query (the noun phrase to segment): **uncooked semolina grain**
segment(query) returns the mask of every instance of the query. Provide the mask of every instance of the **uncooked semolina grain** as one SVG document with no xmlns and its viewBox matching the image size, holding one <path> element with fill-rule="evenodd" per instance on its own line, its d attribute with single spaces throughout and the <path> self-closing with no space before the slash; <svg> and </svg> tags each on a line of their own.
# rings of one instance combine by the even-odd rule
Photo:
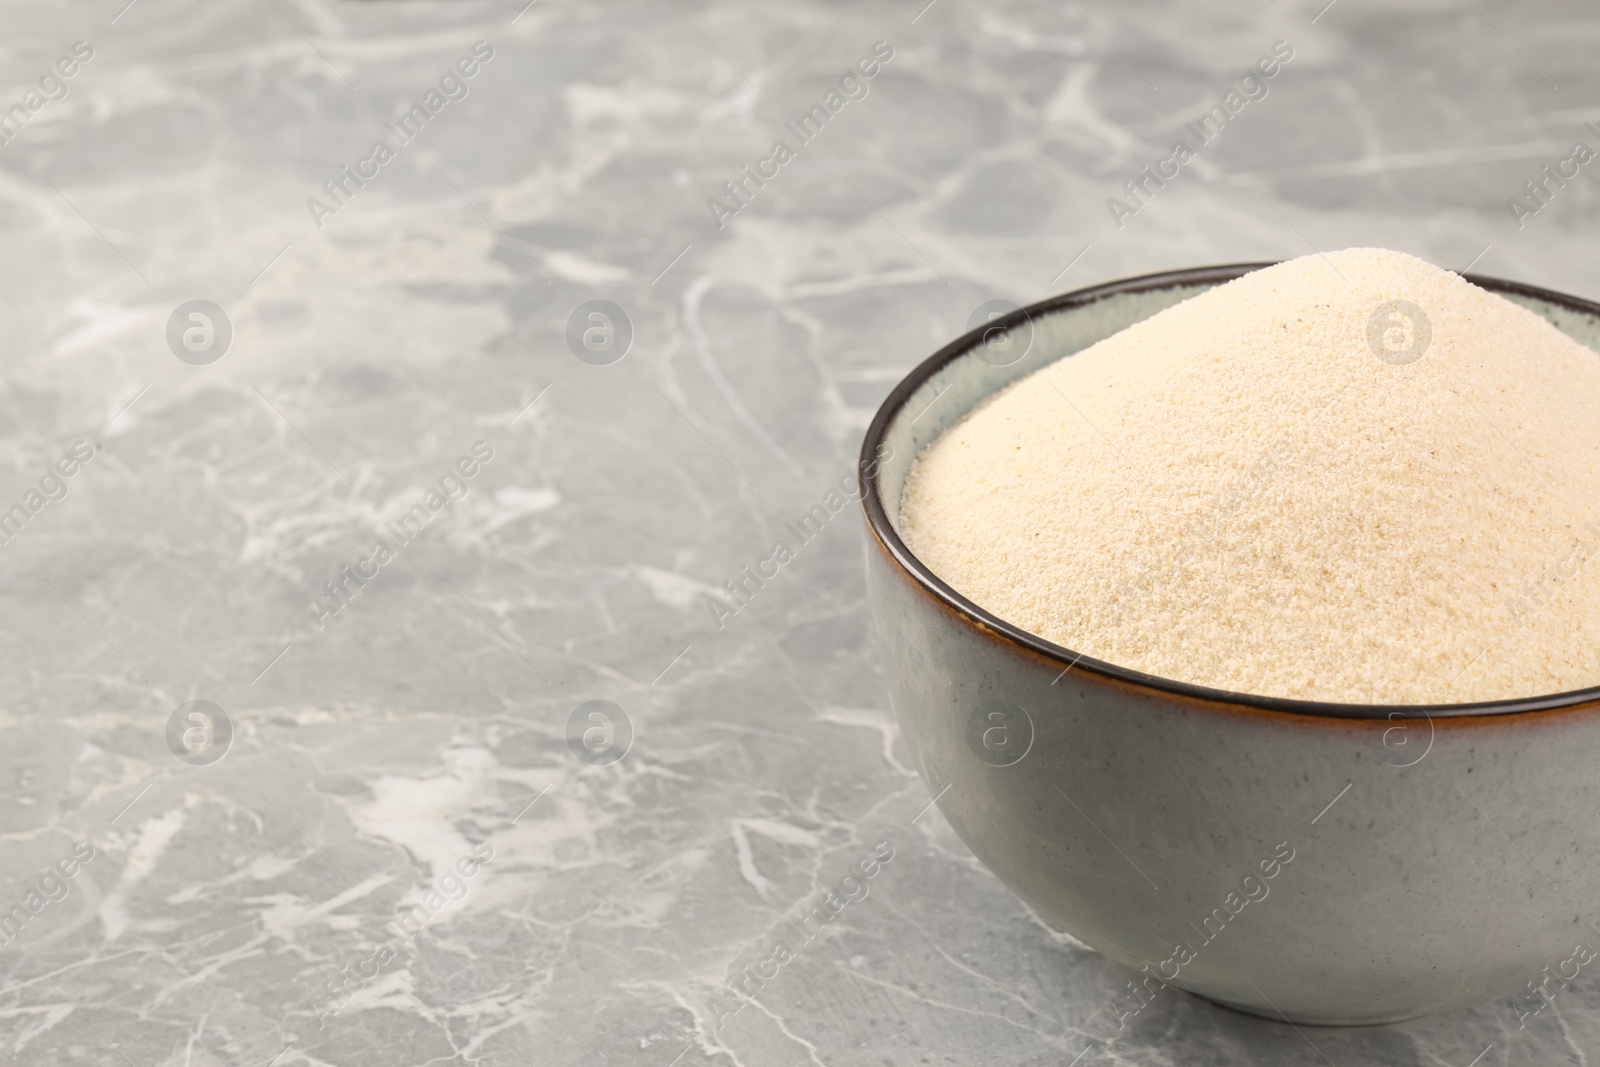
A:
<svg viewBox="0 0 1600 1067">
<path fill-rule="evenodd" d="M 1374 248 L 1291 260 L 1204 292 L 1011 384 L 938 437 L 915 461 L 901 500 L 897 526 L 910 549 L 956 589 L 999 617 L 1086 656 L 1166 678 L 1238 692 L 1316 700 L 1390 704 L 1467 702 L 1562 692 L 1600 684 L 1600 356 L 1529 310 L 1412 256 Z"/>
</svg>

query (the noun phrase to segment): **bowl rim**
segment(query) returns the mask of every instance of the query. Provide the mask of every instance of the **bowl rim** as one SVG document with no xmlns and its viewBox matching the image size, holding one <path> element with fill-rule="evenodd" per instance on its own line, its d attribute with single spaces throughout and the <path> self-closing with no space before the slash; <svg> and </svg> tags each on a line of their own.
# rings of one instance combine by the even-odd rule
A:
<svg viewBox="0 0 1600 1067">
<path fill-rule="evenodd" d="M 1157 694 L 1171 695 L 1292 715 L 1329 719 L 1457 718 L 1518 715 L 1570 708 L 1600 699 L 1600 685 L 1572 691 L 1528 697 L 1449 704 L 1362 704 L 1277 697 L 1237 692 L 1173 680 L 1086 656 L 1029 632 L 990 613 L 952 588 L 908 549 L 890 522 L 880 495 L 877 452 L 891 423 L 917 390 L 944 367 L 976 346 L 988 330 L 1009 328 L 1044 314 L 1081 308 L 1112 296 L 1224 283 L 1281 261 L 1253 261 L 1174 270 L 1128 277 L 1048 297 L 972 329 L 939 349 L 900 380 L 880 405 L 865 434 L 858 460 L 862 507 L 869 530 L 922 594 L 933 598 L 962 621 L 1010 645 L 1064 665 Z M 1475 274 L 1462 274 L 1465 280 L 1497 294 L 1531 297 L 1600 320 L 1600 303 L 1513 281 Z"/>
</svg>

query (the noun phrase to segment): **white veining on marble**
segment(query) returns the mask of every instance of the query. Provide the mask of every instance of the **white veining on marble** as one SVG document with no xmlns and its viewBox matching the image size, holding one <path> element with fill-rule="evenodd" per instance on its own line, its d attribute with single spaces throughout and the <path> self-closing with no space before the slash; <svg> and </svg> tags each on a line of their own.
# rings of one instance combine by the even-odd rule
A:
<svg viewBox="0 0 1600 1067">
<path fill-rule="evenodd" d="M 974 859 L 933 809 L 896 729 L 858 593 L 861 534 L 842 512 L 722 628 L 707 603 L 851 469 L 862 430 L 889 387 L 993 298 L 1025 303 L 1064 287 L 1168 268 L 1311 251 L 1245 183 L 1253 180 L 1318 248 L 1379 243 L 1476 269 L 1595 297 L 1594 185 L 1578 181 L 1518 234 L 1504 200 L 1592 120 L 1599 21 L 1575 0 L 1479 4 L 1561 89 L 1555 92 L 1470 5 L 1340 3 L 1276 4 L 934 3 L 454 2 L 99 0 L 86 6 L 6 4 L 0 52 L 14 99 L 75 39 L 93 42 L 95 58 L 0 153 L 1 324 L 10 346 L 0 386 L 0 497 L 13 498 L 79 436 L 101 446 L 64 497 L 2 550 L 0 901 L 79 839 L 99 854 L 0 954 L 0 1061 L 45 1064 L 780 1064 L 951 1063 L 1468 1065 L 1584 1063 L 1600 1039 L 1588 973 L 1523 1030 L 1503 1003 L 1382 1029 L 1299 1034 L 1171 991 L 1111 1041 L 1100 1013 L 1129 977 L 1038 919 Z M 1270 91 L 1119 232 L 1104 202 L 1279 37 L 1297 51 Z M 306 600 L 480 437 L 496 459 L 324 630 L 309 627 Z M 478 39 L 496 50 L 472 86 L 319 230 L 304 202 Z M 896 58 L 719 231 L 704 202 L 877 40 L 892 41 Z M 716 1026 L 717 993 L 882 839 L 896 857 L 732 1019 Z M 222 305 L 235 331 L 227 356 L 202 368 L 175 359 L 163 335 L 172 308 L 199 296 Z M 236 728 L 231 750 L 212 766 L 185 765 L 165 745 L 168 713 L 197 697 L 221 704 Z M 636 336 L 623 361 L 595 368 L 566 348 L 567 315 L 595 297 L 622 305 Z M 634 746 L 617 764 L 587 765 L 568 746 L 568 715 L 588 699 L 613 700 L 631 720 Z M 326 984 L 391 943 L 394 956 L 326 1015 Z M 457 899 L 447 873 L 479 844 L 494 850 Z M 430 916 L 407 941 L 388 925 L 420 904 Z"/>
</svg>

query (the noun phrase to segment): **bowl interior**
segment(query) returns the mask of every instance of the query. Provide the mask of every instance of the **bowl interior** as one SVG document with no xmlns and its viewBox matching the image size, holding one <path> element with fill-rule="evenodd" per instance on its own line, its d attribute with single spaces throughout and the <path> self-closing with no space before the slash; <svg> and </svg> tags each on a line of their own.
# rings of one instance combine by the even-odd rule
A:
<svg viewBox="0 0 1600 1067">
<path fill-rule="evenodd" d="M 1249 263 L 1202 268 L 1134 278 L 1058 296 L 1006 315 L 957 339 L 916 368 L 887 398 L 867 434 L 862 452 L 865 515 L 893 557 L 934 597 L 1005 638 L 1073 665 L 1171 692 L 1303 714 L 1348 718 L 1379 718 L 1391 713 L 1411 715 L 1504 714 L 1564 707 L 1600 698 L 1600 687 L 1531 698 L 1431 706 L 1355 705 L 1230 693 L 1156 677 L 1081 656 L 1000 620 L 957 593 L 911 554 L 898 534 L 900 501 L 913 462 L 926 446 L 980 403 L 1013 382 L 1061 358 L 1065 358 L 1161 310 L 1270 263 Z M 1600 304 L 1495 278 L 1467 274 L 1469 281 L 1535 311 L 1572 338 L 1600 353 Z M 875 473 L 866 466 L 872 456 L 883 455 Z"/>
<path fill-rule="evenodd" d="M 1029 307 L 995 320 L 992 325 L 969 334 L 955 343 L 964 350 L 938 367 L 902 402 L 882 439 L 893 454 L 883 462 L 879 483 L 882 503 L 898 534 L 900 497 L 916 456 L 946 429 L 1004 387 L 1057 360 L 1072 354 L 1219 283 L 1208 281 L 1110 293 L 1090 302 L 1041 311 Z"/>
</svg>

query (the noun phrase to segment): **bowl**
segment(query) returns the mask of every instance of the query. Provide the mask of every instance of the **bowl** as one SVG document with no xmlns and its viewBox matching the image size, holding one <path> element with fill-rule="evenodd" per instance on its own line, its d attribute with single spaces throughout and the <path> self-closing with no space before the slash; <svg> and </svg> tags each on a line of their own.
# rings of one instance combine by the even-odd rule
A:
<svg viewBox="0 0 1600 1067">
<path fill-rule="evenodd" d="M 900 727 L 934 803 L 973 852 L 1045 921 L 1137 973 L 1096 1011 L 1102 1028 L 1122 1029 L 1172 986 L 1263 1017 L 1315 1024 L 1373 1024 L 1409 1018 L 1492 996 L 1505 997 L 1506 1018 L 1526 1027 L 1596 955 L 1600 898 L 1600 688 L 1515 700 L 1431 706 L 1384 706 L 1293 700 L 1229 692 L 1163 679 L 1085 656 L 1012 626 L 961 595 L 909 551 L 895 529 L 900 494 L 915 456 L 941 432 L 1001 387 L 1203 290 L 1272 264 L 1247 263 L 1148 275 L 1061 295 L 982 324 L 923 362 L 890 393 L 865 435 L 859 468 L 866 525 L 866 589 Z M 1600 304 L 1471 274 L 1467 279 L 1536 311 L 1579 342 L 1600 349 Z"/>
</svg>

